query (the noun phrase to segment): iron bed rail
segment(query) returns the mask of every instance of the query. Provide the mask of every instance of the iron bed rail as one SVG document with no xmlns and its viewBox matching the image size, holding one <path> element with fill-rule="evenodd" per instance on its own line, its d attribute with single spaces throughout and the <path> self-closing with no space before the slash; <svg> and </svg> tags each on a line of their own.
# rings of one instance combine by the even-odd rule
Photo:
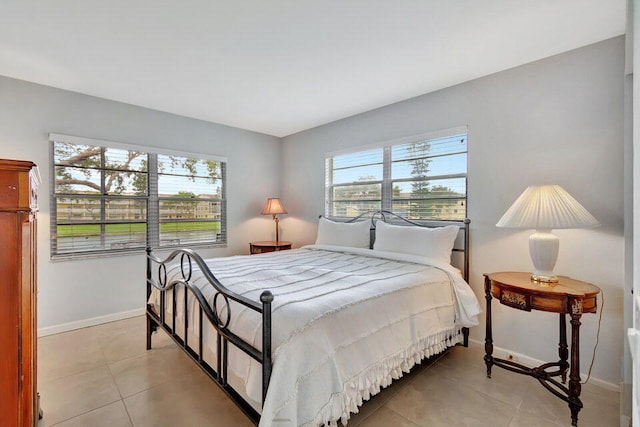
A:
<svg viewBox="0 0 640 427">
<path fill-rule="evenodd" d="M 201 257 L 190 249 L 175 249 L 165 260 L 152 255 L 152 249 L 147 247 L 147 300 L 148 301 L 154 288 L 160 291 L 160 300 L 159 315 L 147 301 L 147 327 L 146 348 L 151 350 L 151 334 L 159 327 L 166 331 L 173 340 L 235 401 L 240 404 L 241 409 L 254 421 L 259 420 L 259 415 L 228 383 L 228 343 L 232 344 L 262 365 L 262 399 L 264 403 L 272 369 L 272 336 L 271 305 L 274 295 L 267 289 L 260 294 L 260 304 L 228 289 L 217 280 Z M 229 299 L 262 315 L 262 351 L 231 331 L 229 325 L 231 318 L 231 307 Z M 212 368 L 203 358 L 203 314 L 216 330 L 216 369 Z M 198 302 L 198 352 L 189 347 L 188 337 L 189 323 L 188 296 L 190 291 Z M 208 302 L 200 289 L 192 282 L 193 262 L 197 264 L 205 278 L 215 289 L 212 305 Z M 181 285 L 184 289 L 183 305 L 184 321 L 184 329 L 182 337 L 176 332 L 177 299 L 175 289 Z M 180 254 L 180 279 L 167 282 L 167 264 L 174 260 Z M 171 326 L 166 322 L 166 305 L 167 291 L 172 291 Z M 158 264 L 157 280 L 153 278 L 153 265 Z M 221 296 L 222 302 L 222 310 L 218 310 L 218 300 Z M 219 311 L 226 311 L 225 319 L 220 318 Z"/>
<path fill-rule="evenodd" d="M 262 291 L 259 303 L 233 292 L 220 283 L 201 257 L 191 249 L 176 249 L 163 259 L 152 254 L 152 249 L 148 246 L 146 260 L 146 281 L 147 297 L 146 320 L 146 347 L 149 351 L 152 346 L 151 334 L 159 328 L 163 329 L 185 352 L 240 408 L 257 425 L 261 416 L 228 382 L 228 344 L 230 343 L 261 364 L 262 368 L 262 405 L 264 402 L 269 384 L 272 368 L 272 314 L 271 307 L 274 297 L 269 290 Z M 366 212 L 345 222 L 355 222 L 367 215 L 371 215 L 371 231 L 375 230 L 376 216 L 386 222 L 388 216 L 412 225 L 431 228 L 446 225 L 457 225 L 463 231 L 462 248 L 452 249 L 463 253 L 463 278 L 468 281 L 469 271 L 469 220 L 457 221 L 413 221 L 389 211 L 379 210 Z M 262 351 L 230 330 L 231 310 L 230 300 L 250 309 L 262 316 Z M 216 349 L 215 370 L 203 357 L 203 322 L 204 316 L 215 329 L 216 337 Z M 194 263 L 199 267 L 204 277 L 215 290 L 211 305 L 198 287 L 191 281 Z M 175 290 L 180 287 L 184 288 L 183 302 L 184 323 L 181 337 L 176 328 L 176 319 L 178 304 Z M 189 325 L 188 295 L 190 291 L 198 302 L 197 325 Z M 167 276 L 167 265 L 179 257 L 180 277 L 169 282 Z M 198 333 L 197 350 L 190 346 L 188 332 L 193 327 Z M 155 307 L 149 303 L 153 287 L 160 292 L 159 307 Z M 167 292 L 171 292 L 171 324 L 167 323 Z M 464 347 L 468 346 L 469 328 L 462 328 Z M 226 312 L 226 316 L 221 316 L 220 312 Z"/>
</svg>

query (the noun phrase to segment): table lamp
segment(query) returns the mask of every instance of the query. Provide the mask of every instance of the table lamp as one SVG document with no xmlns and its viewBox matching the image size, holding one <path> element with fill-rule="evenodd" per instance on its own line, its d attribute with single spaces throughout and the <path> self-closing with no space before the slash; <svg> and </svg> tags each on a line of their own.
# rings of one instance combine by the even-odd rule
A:
<svg viewBox="0 0 640 427">
<path fill-rule="evenodd" d="M 268 198 L 264 207 L 261 212 L 261 215 L 267 215 L 271 214 L 275 222 L 276 232 L 276 242 L 280 241 L 279 240 L 279 220 L 277 217 L 278 214 L 286 214 L 288 213 L 282 204 L 279 198 Z"/>
<path fill-rule="evenodd" d="M 496 224 L 497 227 L 528 229 L 537 230 L 529 238 L 529 246 L 530 254 L 534 267 L 534 271 L 531 277 L 532 281 L 551 284 L 559 282 L 553 272 L 559 249 L 559 238 L 550 231 L 554 229 L 586 228 L 600 226 L 599 222 L 576 200 L 558 185 L 542 185 L 540 186 L 529 186 L 519 197 Z"/>
</svg>

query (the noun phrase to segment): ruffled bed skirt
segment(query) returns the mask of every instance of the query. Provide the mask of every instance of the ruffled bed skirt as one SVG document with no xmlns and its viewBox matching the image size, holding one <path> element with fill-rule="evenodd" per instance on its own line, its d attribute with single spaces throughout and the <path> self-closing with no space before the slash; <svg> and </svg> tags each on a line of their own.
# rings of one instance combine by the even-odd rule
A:
<svg viewBox="0 0 640 427">
<path fill-rule="evenodd" d="M 337 427 L 339 421 L 346 426 L 351 415 L 359 412 L 359 407 L 373 396 L 410 371 L 415 365 L 420 363 L 424 360 L 440 353 L 462 341 L 461 329 L 457 327 L 451 330 L 444 331 L 421 340 L 416 344 L 380 362 L 370 366 L 352 379 L 346 382 L 341 393 L 333 394 L 330 400 L 320 411 L 313 422 L 304 424 L 304 427 L 313 427 L 325 425 L 331 427 Z"/>
</svg>

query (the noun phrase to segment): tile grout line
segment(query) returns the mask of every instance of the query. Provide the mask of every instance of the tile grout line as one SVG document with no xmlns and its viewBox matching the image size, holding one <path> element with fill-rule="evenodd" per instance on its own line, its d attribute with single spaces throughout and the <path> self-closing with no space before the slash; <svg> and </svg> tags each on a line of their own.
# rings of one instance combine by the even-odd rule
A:
<svg viewBox="0 0 640 427">
<path fill-rule="evenodd" d="M 103 408 L 113 404 L 119 401 L 121 401 L 121 399 L 119 400 L 115 400 L 113 401 L 92 409 L 62 420 L 58 421 L 57 422 L 53 424 L 47 425 L 47 427 L 54 427 L 59 425 L 63 423 L 74 419 L 92 412 Z M 43 426 L 45 425 L 43 422 Z M 44 416 L 43 419 L 41 420 L 44 420 Z"/>
<path fill-rule="evenodd" d="M 419 427 L 419 425 L 414 422 L 398 412 L 392 409 L 392 408 L 387 407 L 386 408 L 384 404 L 381 408 L 383 407 L 387 410 L 388 410 L 392 412 L 398 416 L 405 420 L 414 426 Z"/>
<path fill-rule="evenodd" d="M 389 387 L 381 389 L 378 394 L 385 392 L 389 396 L 385 396 L 385 400 L 381 403 L 379 407 L 366 416 L 355 425 L 357 427 L 379 411 L 383 407 L 388 410 L 391 410 L 395 413 L 402 416 L 401 417 L 415 425 L 413 422 L 390 408 L 386 406 L 390 400 L 415 381 L 417 377 L 428 371 L 439 363 L 441 358 L 445 356 L 445 354 L 437 354 L 435 359 L 428 364 L 423 366 L 421 365 L 427 360 L 423 360 L 420 365 L 415 365 L 408 373 L 404 373 L 403 377 L 401 377 L 400 381 L 404 380 L 407 382 L 403 385 L 398 384 L 392 389 Z M 362 408 L 366 402 L 358 408 Z M 418 368 L 414 371 L 412 370 Z"/>
<path fill-rule="evenodd" d="M 140 355 L 135 355 L 111 362 L 108 361 L 103 348 L 100 345 L 100 351 L 102 362 L 100 366 L 96 366 L 68 374 L 55 376 L 50 377 L 42 380 L 43 383 L 59 381 L 78 375 L 82 375 L 101 367 L 106 367 L 120 397 L 121 398 L 97 407 L 56 422 L 50 426 L 52 427 L 97 410 L 113 404 L 120 401 L 124 406 L 131 424 L 134 425 L 129 414 L 125 403 L 124 402 L 124 398 L 109 364 L 133 358 Z M 53 340 L 56 335 L 64 335 L 73 333 L 75 331 L 69 331 L 62 333 L 53 335 L 48 340 Z M 90 329 L 88 327 L 81 329 Z M 43 421 L 42 426 L 45 425 Z"/>
<path fill-rule="evenodd" d="M 111 364 L 120 362 L 135 358 L 140 356 L 140 354 L 132 356 L 122 359 L 118 360 L 111 363 L 106 363 L 107 368 L 112 379 L 120 396 L 120 401 L 124 408 L 128 418 L 129 422 L 132 427 L 136 427 L 134 423 L 128 408 L 121 390 L 119 386 L 111 369 Z M 145 389 L 126 397 L 130 397 L 145 391 L 149 389 Z"/>
</svg>

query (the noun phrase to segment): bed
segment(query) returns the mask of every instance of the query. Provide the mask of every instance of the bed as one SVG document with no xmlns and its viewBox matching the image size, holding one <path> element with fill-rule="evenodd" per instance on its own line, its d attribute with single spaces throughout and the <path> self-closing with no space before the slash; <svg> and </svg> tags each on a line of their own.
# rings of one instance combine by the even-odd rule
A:
<svg viewBox="0 0 640 427">
<path fill-rule="evenodd" d="M 344 223 L 320 219 L 316 244 L 292 250 L 255 255 L 244 255 L 204 260 L 193 250 L 178 249 L 162 260 L 147 249 L 147 350 L 152 348 L 152 332 L 161 327 L 259 426 L 336 426 L 339 421 L 344 425 L 361 404 L 423 360 L 468 339 L 468 328 L 477 324 L 478 301 L 465 280 L 468 273 L 469 221 L 416 223 L 389 212 L 377 211 Z M 451 266 L 452 252 L 463 271 Z"/>
</svg>

